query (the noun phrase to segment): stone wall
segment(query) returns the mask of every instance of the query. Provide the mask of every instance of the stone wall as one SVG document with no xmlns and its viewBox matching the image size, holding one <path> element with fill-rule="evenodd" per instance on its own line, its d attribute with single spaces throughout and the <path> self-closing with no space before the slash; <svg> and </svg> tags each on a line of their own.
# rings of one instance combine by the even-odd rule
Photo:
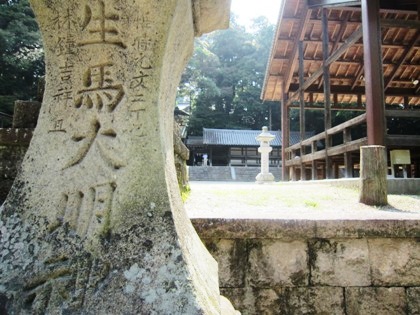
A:
<svg viewBox="0 0 420 315">
<path fill-rule="evenodd" d="M 252 314 L 420 314 L 420 229 L 418 221 L 322 221 L 195 219 L 193 223 L 206 246 L 219 263 L 219 275 L 221 291 L 243 315 Z"/>
<path fill-rule="evenodd" d="M 15 101 L 12 128 L 0 128 L 0 204 L 2 204 L 6 197 L 12 185 L 32 137 L 33 129 L 36 125 L 41 103 L 36 101 Z"/>
</svg>

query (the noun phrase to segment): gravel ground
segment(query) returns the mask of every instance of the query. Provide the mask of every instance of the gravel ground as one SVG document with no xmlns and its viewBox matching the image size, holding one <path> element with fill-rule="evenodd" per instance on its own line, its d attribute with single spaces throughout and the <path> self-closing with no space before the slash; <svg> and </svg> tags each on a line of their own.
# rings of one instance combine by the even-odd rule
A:
<svg viewBox="0 0 420 315">
<path fill-rule="evenodd" d="M 190 182 L 191 191 L 185 205 L 187 212 L 191 218 L 233 218 L 256 219 L 319 220 L 420 220 L 420 195 L 388 195 L 388 206 L 382 207 L 375 207 L 367 206 L 358 202 L 359 197 L 357 189 L 345 188 L 324 184 L 277 183 L 260 185 L 255 183 L 221 182 Z"/>
</svg>

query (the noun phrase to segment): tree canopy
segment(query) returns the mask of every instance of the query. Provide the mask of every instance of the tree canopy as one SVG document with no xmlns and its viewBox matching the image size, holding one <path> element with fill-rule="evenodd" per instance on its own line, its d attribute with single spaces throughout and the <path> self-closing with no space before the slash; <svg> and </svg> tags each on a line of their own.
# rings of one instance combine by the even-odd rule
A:
<svg viewBox="0 0 420 315">
<path fill-rule="evenodd" d="M 40 33 L 32 10 L 29 4 L 28 0 L 0 0 L 0 111 L 8 114 L 12 114 L 14 101 L 18 99 L 28 100 L 37 96 L 37 85 L 39 78 L 44 75 L 44 60 L 42 44 Z"/>
<path fill-rule="evenodd" d="M 272 129 L 279 129 L 280 125 L 279 105 L 273 102 L 261 102 L 260 97 L 268 56 L 274 31 L 274 25 L 270 24 L 266 18 L 262 17 L 254 19 L 253 32 L 248 32 L 244 27 L 237 24 L 233 18 L 231 22 L 231 27 L 227 30 L 219 31 L 196 39 L 194 53 L 182 77 L 178 96 L 190 99 L 192 110 L 188 134 L 193 135 L 202 135 L 202 128 L 249 129 L 259 129 L 263 126 L 271 124 Z"/>
</svg>

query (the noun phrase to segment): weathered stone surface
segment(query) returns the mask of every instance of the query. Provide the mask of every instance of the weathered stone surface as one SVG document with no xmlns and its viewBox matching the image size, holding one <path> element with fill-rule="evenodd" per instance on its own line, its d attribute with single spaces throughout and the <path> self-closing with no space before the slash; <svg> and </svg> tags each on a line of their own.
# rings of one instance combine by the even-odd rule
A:
<svg viewBox="0 0 420 315">
<path fill-rule="evenodd" d="M 198 1 L 192 1 L 193 8 L 194 22 L 195 35 L 199 36 L 205 33 L 207 33 L 219 28 L 227 28 L 229 25 L 229 18 L 226 14 L 226 5 L 229 3 L 230 6 L 230 0 L 200 0 Z"/>
<path fill-rule="evenodd" d="M 280 298 L 274 289 L 262 289 L 258 290 L 255 290 L 256 292 L 255 310 L 254 314 L 280 314 L 280 305 L 281 303 Z"/>
<path fill-rule="evenodd" d="M 45 94 L 36 130 L 19 174 L 5 203 L 0 209 L 1 222 L 0 309 L 5 308 L 11 314 L 220 314 L 220 308 L 216 263 L 204 248 L 187 217 L 180 199 L 173 158 L 173 106 L 180 75 L 192 50 L 195 24 L 207 15 L 205 9 L 198 15 L 190 1 L 117 0 L 113 1 L 91 0 L 32 0 L 32 5 L 43 34 L 47 74 Z M 228 15 L 228 1 L 221 1 L 223 18 L 207 17 L 215 25 L 224 25 Z M 194 6 L 216 5 L 212 0 L 194 1 Z"/>
<path fill-rule="evenodd" d="M 336 221 L 335 227 L 332 221 L 312 221 L 306 220 L 298 221 L 293 224 L 289 220 L 197 219 L 192 221 L 197 225 L 200 237 L 206 238 L 206 244 L 213 244 L 217 248 L 217 244 L 223 240 L 229 244 L 233 238 L 248 246 L 249 264 L 238 264 L 237 268 L 242 269 L 245 274 L 244 287 L 226 287 L 221 290 L 243 314 L 342 314 L 346 312 L 345 301 L 349 299 L 357 305 L 352 305 L 353 314 L 419 314 L 420 304 L 420 272 L 415 275 L 416 269 L 411 268 L 413 283 L 404 288 L 406 281 L 405 273 L 395 274 L 392 285 L 385 284 L 380 288 L 371 281 L 364 284 L 365 278 L 370 279 L 369 275 L 371 266 L 370 255 L 373 243 L 378 244 L 374 260 L 383 260 L 382 266 L 388 267 L 395 264 L 394 259 L 399 255 L 400 245 L 406 242 L 414 246 L 419 235 L 418 220 L 403 221 Z M 300 242 L 309 246 L 307 268 L 310 282 L 301 284 L 297 287 L 288 285 L 280 286 L 278 276 L 273 269 L 274 261 L 285 260 L 276 264 L 280 266 L 287 266 L 293 258 L 288 255 L 280 256 L 284 248 L 272 249 L 275 243 L 288 243 L 293 236 L 297 239 L 304 237 Z M 315 224 L 319 227 L 323 226 L 322 235 L 344 235 L 348 237 L 325 239 L 313 238 L 318 232 L 309 230 Z M 375 236 L 375 239 L 369 238 L 355 239 L 357 234 Z M 411 246 L 411 255 L 416 255 L 419 250 Z M 297 251 L 294 255 L 301 258 L 302 251 Z M 361 287 L 352 287 L 356 283 L 367 286 Z M 219 264 L 221 275 L 224 266 Z M 397 278 L 401 274 L 401 285 Z"/>
<path fill-rule="evenodd" d="M 256 305 L 256 314 L 338 314 L 345 314 L 344 310 L 343 289 L 334 287 L 320 287 L 314 288 L 298 287 L 290 288 L 270 289 L 265 289 L 259 290 Z"/>
<path fill-rule="evenodd" d="M 311 281 L 313 285 L 346 286 L 369 286 L 371 282 L 369 262 L 369 253 L 366 239 L 344 240 L 328 240 L 322 239 L 310 241 L 309 246 L 311 273 Z"/>
<path fill-rule="evenodd" d="M 406 290 L 408 306 L 408 314 L 420 314 L 420 287 L 413 287 L 411 288 L 407 288 Z"/>
<path fill-rule="evenodd" d="M 419 284 L 420 266 L 420 242 L 410 239 L 374 239 L 368 241 L 370 254 L 370 259 L 372 274 L 372 280 L 374 285 L 394 286 L 411 286 Z"/>
<path fill-rule="evenodd" d="M 275 286 L 300 286 L 307 285 L 309 272 L 307 265 L 307 246 L 305 242 L 297 241 L 290 242 L 274 241 L 268 240 L 266 241 L 256 241 L 251 245 L 249 250 L 250 280 L 253 286 L 261 288 Z"/>
<path fill-rule="evenodd" d="M 383 288 L 385 287 L 367 287 L 365 288 L 351 287 L 345 289 L 346 301 L 346 310 L 348 315 L 364 314 L 368 315 L 370 314 L 374 315 L 379 314 L 407 314 L 407 306 L 405 293 L 405 289 L 401 287 Z"/>
<path fill-rule="evenodd" d="M 245 269 L 238 267 L 247 265 L 247 254 L 245 241 L 241 240 L 231 240 L 223 239 L 221 240 L 203 240 L 206 247 L 218 263 L 219 269 L 219 286 L 223 288 L 232 287 L 244 287 Z"/>
</svg>

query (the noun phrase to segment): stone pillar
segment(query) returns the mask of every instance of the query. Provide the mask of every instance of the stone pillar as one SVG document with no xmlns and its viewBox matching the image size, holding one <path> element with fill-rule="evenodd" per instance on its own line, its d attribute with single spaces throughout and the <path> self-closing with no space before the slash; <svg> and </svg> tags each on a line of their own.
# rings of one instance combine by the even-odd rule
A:
<svg viewBox="0 0 420 315">
<path fill-rule="evenodd" d="M 272 150 L 272 147 L 268 144 L 276 137 L 268 132 L 268 128 L 264 126 L 262 129 L 262 133 L 257 136 L 256 140 L 260 142 L 260 147 L 258 148 L 258 152 L 261 153 L 261 171 L 256 177 L 257 183 L 261 184 L 265 183 L 269 183 L 274 181 L 274 176 L 269 171 L 269 154 Z"/>
<path fill-rule="evenodd" d="M 219 314 L 221 309 L 216 263 L 203 246 L 184 211 L 177 184 L 173 153 L 173 105 L 180 76 L 192 51 L 194 35 L 228 26 L 229 0 L 170 0 L 166 1 L 130 0 L 31 0 L 43 37 L 46 59 L 46 87 L 37 127 L 19 174 L 5 203 L 0 209 L 1 222 L 0 308 L 12 314 Z"/>
<path fill-rule="evenodd" d="M 41 103 L 36 101 L 21 101 L 19 100 L 15 102 L 14 107 L 13 124 L 13 128 L 35 128 L 37 123 L 38 118 L 41 105 Z"/>
</svg>

